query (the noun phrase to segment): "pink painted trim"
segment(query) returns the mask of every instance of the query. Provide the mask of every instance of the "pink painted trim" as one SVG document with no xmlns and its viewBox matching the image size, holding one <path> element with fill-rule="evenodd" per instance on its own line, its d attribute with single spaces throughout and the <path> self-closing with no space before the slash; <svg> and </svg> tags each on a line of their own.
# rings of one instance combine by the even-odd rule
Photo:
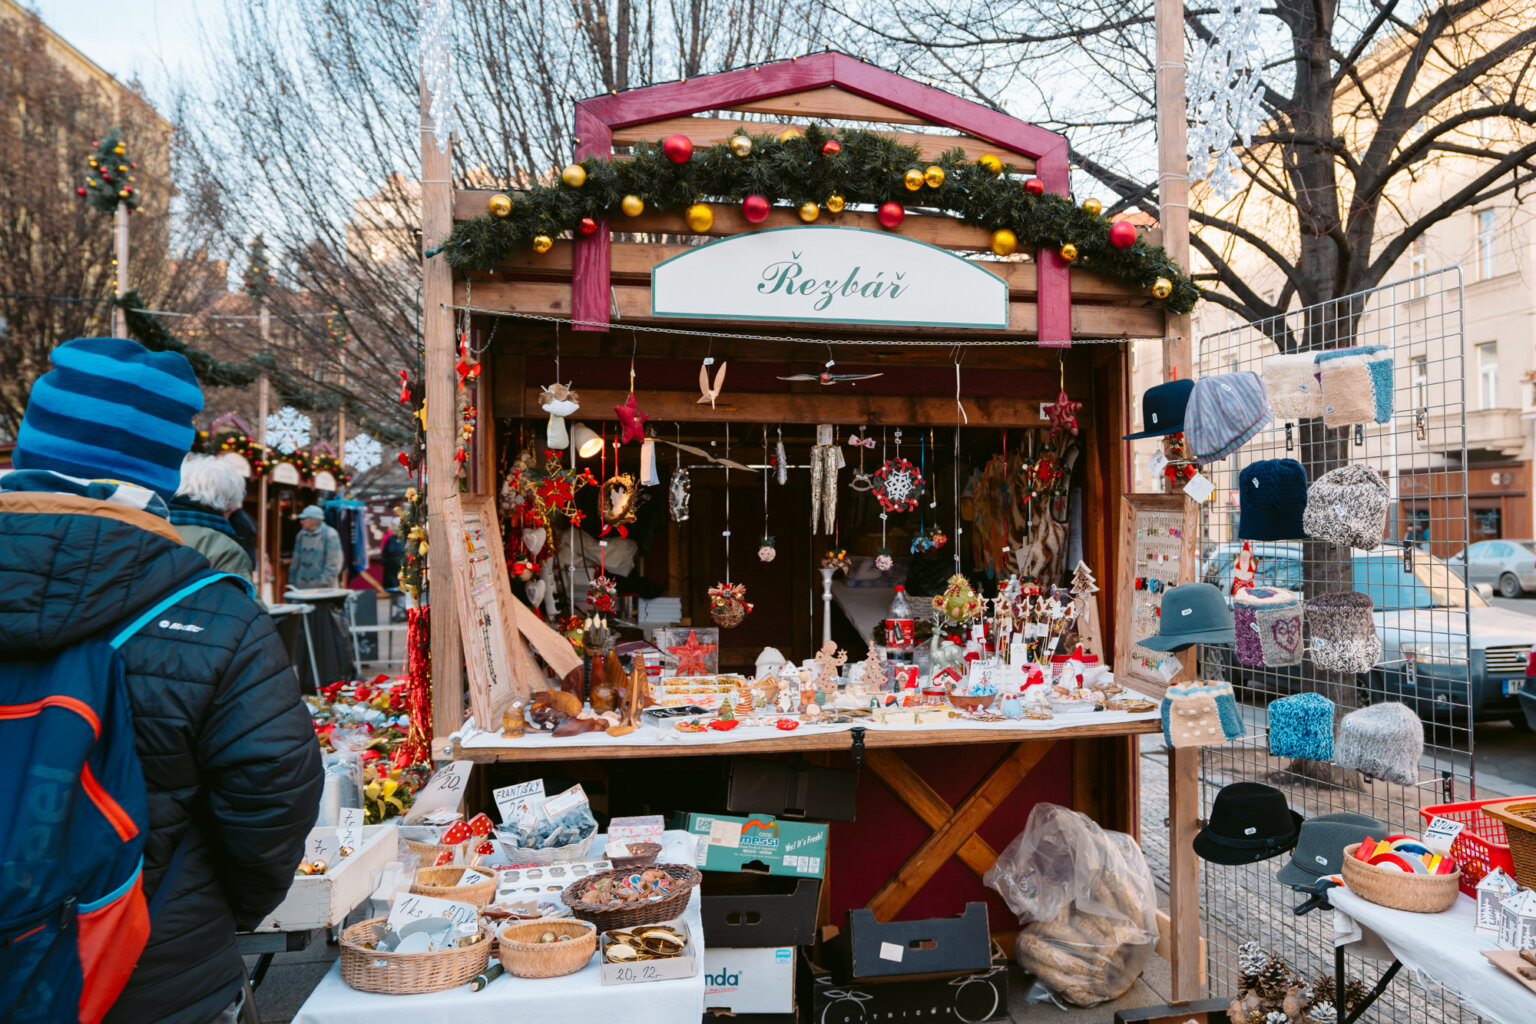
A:
<svg viewBox="0 0 1536 1024">
<path fill-rule="evenodd" d="M 592 236 L 575 236 L 572 275 L 572 320 L 590 322 L 572 325 L 573 331 L 606 331 L 610 319 L 611 241 L 608 220 L 599 220 L 598 229 Z M 579 161 L 589 156 L 607 157 L 612 155 L 612 129 L 591 111 L 589 100 L 576 103 L 574 123 L 575 136 L 578 140 L 574 158 Z"/>
<path fill-rule="evenodd" d="M 1071 340 L 1070 267 L 1055 250 L 1037 251 L 1038 274 L 1037 279 L 1038 339 L 1043 346 L 1070 346 Z M 1060 149 L 1037 161 L 1037 174 L 1048 191 L 1063 195 L 1069 195 L 1069 170 L 1067 150 L 1064 139 Z"/>
</svg>

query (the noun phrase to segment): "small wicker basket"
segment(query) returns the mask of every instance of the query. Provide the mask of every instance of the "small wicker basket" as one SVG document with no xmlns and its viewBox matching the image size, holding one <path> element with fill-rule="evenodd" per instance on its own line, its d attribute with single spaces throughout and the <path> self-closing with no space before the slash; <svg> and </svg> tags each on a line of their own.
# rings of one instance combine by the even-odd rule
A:
<svg viewBox="0 0 1536 1024">
<path fill-rule="evenodd" d="M 347 928 L 340 934 L 340 970 L 343 981 L 356 990 L 385 994 L 418 994 L 448 990 L 467 983 L 484 971 L 489 959 L 492 943 L 487 939 L 466 947 L 456 947 L 429 953 L 403 953 L 383 952 L 366 948 L 363 943 L 373 938 L 375 927 L 384 925 L 388 918 L 378 916 Z"/>
<path fill-rule="evenodd" d="M 597 930 L 590 922 L 564 919 L 540 919 L 509 924 L 501 928 L 498 937 L 498 958 L 507 971 L 516 976 L 526 978 L 554 978 L 574 973 L 585 967 L 597 950 Z M 546 932 L 552 932 L 557 936 L 571 936 L 565 941 L 539 943 L 538 938 Z"/>
<path fill-rule="evenodd" d="M 423 867 L 418 870 L 409 892 L 416 894 L 469 903 L 482 908 L 494 899 L 497 882 L 496 873 L 488 868 L 459 866 Z M 456 884 L 466 871 L 472 871 L 481 876 L 482 881 L 467 885 Z"/>
<path fill-rule="evenodd" d="M 1343 877 L 1348 888 L 1365 900 L 1393 909 L 1421 913 L 1437 913 L 1447 910 L 1457 901 L 1460 870 L 1444 875 L 1426 875 L 1405 873 L 1394 868 L 1373 865 L 1357 860 L 1354 855 L 1360 844 L 1354 843 L 1344 848 Z"/>
<path fill-rule="evenodd" d="M 672 893 L 662 899 L 607 909 L 593 908 L 580 903 L 579 892 L 588 886 L 603 879 L 617 878 L 629 874 L 629 871 L 612 871 L 599 873 L 573 883 L 562 892 L 561 899 L 576 918 L 594 923 L 601 931 L 675 919 L 684 913 L 693 889 L 701 880 L 701 873 L 690 865 L 662 864 L 655 867 L 666 872 L 678 884 Z"/>
<path fill-rule="evenodd" d="M 402 837 L 409 850 L 419 858 L 422 866 L 427 867 L 434 865 L 436 859 L 442 852 L 451 852 L 454 848 L 450 846 L 421 842 L 411 839 Z"/>
<path fill-rule="evenodd" d="M 1528 887 L 1536 886 L 1536 795 L 1482 805 L 1482 813 L 1504 823 L 1506 837 L 1513 862 L 1515 880 Z"/>
</svg>

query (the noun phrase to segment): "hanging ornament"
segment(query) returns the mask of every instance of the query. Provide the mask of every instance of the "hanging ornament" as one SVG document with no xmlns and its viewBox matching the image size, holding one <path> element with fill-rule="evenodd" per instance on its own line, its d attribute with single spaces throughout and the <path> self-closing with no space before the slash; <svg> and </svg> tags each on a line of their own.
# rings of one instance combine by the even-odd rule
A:
<svg viewBox="0 0 1536 1024">
<path fill-rule="evenodd" d="M 1025 180 L 1023 187 L 1025 192 L 1030 195 L 1035 196 L 1042 195 L 1045 191 L 1045 186 L 1042 180 L 1037 177 L 1032 177 Z"/>
<path fill-rule="evenodd" d="M 814 202 L 807 202 L 800 205 L 797 212 L 802 221 L 808 223 L 814 222 L 818 219 L 820 210 L 818 204 Z"/>
<path fill-rule="evenodd" d="M 1234 596 L 1243 590 L 1251 588 L 1255 585 L 1256 573 L 1255 561 L 1251 549 L 1251 543 L 1245 540 L 1241 549 L 1234 558 L 1232 592 Z"/>
<path fill-rule="evenodd" d="M 1088 213 L 1095 216 L 1100 214 L 1102 210 L 1102 202 L 1096 198 L 1090 197 L 1082 202 L 1082 208 Z"/>
<path fill-rule="evenodd" d="M 688 470 L 679 465 L 674 470 L 669 482 L 668 500 L 670 517 L 673 523 L 687 522 L 689 516 L 689 506 L 691 491 L 691 482 Z"/>
<path fill-rule="evenodd" d="M 923 174 L 924 181 L 927 186 L 934 189 L 940 188 L 944 183 L 946 179 L 946 173 L 942 167 L 936 164 L 931 165 L 924 169 Z"/>
<path fill-rule="evenodd" d="M 310 444 L 313 426 L 311 418 L 291 406 L 284 406 L 267 417 L 266 427 L 268 443 L 280 453 L 287 455 L 295 453 Z"/>
<path fill-rule="evenodd" d="M 361 432 L 349 438 L 343 446 L 343 451 L 345 462 L 359 472 L 364 472 L 379 465 L 382 455 L 382 447 L 376 439 L 366 432 Z"/>
<path fill-rule="evenodd" d="M 882 573 L 889 573 L 893 567 L 894 561 L 892 556 L 888 549 L 882 547 L 876 557 L 874 562 L 876 569 Z"/>
<path fill-rule="evenodd" d="M 745 134 L 736 134 L 731 137 L 729 144 L 731 152 L 739 159 L 745 159 L 751 154 L 753 147 L 753 140 Z"/>
<path fill-rule="evenodd" d="M 791 140 L 802 136 L 802 131 L 795 127 L 787 127 L 779 134 L 778 138 L 780 142 L 787 142 Z"/>
<path fill-rule="evenodd" d="M 977 160 L 978 166 L 994 176 L 1002 174 L 1002 162 L 998 156 L 988 153 L 980 156 Z"/>
<path fill-rule="evenodd" d="M 1135 244 L 1138 234 L 1136 226 L 1127 220 L 1119 220 L 1111 224 L 1109 231 L 1109 239 L 1112 245 L 1121 249 L 1126 249 Z"/>
<path fill-rule="evenodd" d="M 678 646 L 669 646 L 665 649 L 679 661 L 675 673 L 680 676 L 703 675 L 710 673 L 707 662 L 708 656 L 716 651 L 718 644 L 701 644 L 694 629 L 690 629 L 686 643 Z"/>
<path fill-rule="evenodd" d="M 859 463 L 848 486 L 852 490 L 862 493 L 870 490 L 873 485 L 869 475 L 864 471 L 864 449 L 872 449 L 875 444 L 874 438 L 865 436 L 865 428 L 861 426 L 859 435 L 848 435 L 847 444 L 859 448 Z M 882 536 L 884 532 L 884 523 L 882 519 Z"/>
<path fill-rule="evenodd" d="M 561 179 L 563 183 L 572 188 L 580 188 L 585 185 L 587 178 L 587 171 L 581 164 L 573 164 L 565 167 L 561 173 Z"/>
<path fill-rule="evenodd" d="M 821 151 L 824 156 L 833 156 L 840 152 L 841 148 L 841 143 L 835 139 L 828 139 L 823 143 Z"/>
<path fill-rule="evenodd" d="M 892 200 L 884 203 L 878 208 L 877 217 L 882 226 L 891 230 L 898 228 L 904 220 L 905 212 L 901 203 Z"/>
<path fill-rule="evenodd" d="M 708 589 L 711 619 L 722 628 L 728 629 L 738 626 L 753 609 L 753 605 L 745 600 L 745 585 L 738 583 L 721 582 Z"/>
<path fill-rule="evenodd" d="M 765 535 L 760 539 L 760 545 L 757 551 L 757 555 L 760 561 L 766 563 L 772 562 L 776 556 L 775 538 L 773 536 Z"/>
<path fill-rule="evenodd" d="M 598 224 L 596 220 L 590 217 L 582 217 L 578 223 L 578 230 L 580 234 L 587 236 L 593 235 L 598 230 Z"/>
<path fill-rule="evenodd" d="M 1079 430 L 1076 414 L 1083 408 L 1083 403 L 1070 400 L 1066 391 L 1060 390 L 1055 403 L 1047 403 L 1042 407 L 1050 424 L 1050 435 L 1052 439 L 1069 435 L 1077 437 Z"/>
<path fill-rule="evenodd" d="M 547 428 L 547 447 L 556 450 L 565 450 L 569 444 L 569 438 L 565 419 L 579 410 L 579 396 L 570 386 L 556 382 L 542 389 L 540 393 L 541 408 L 550 418 Z"/>
<path fill-rule="evenodd" d="M 768 533 L 769 508 L 768 495 L 769 474 L 770 470 L 767 455 L 767 435 L 765 426 L 763 434 L 763 464 L 762 468 L 763 500 L 763 533 L 757 553 L 759 560 L 764 563 L 772 562 L 776 554 L 773 536 Z"/>
<path fill-rule="evenodd" d="M 1172 283 L 1167 277 L 1158 277 L 1155 281 L 1152 287 L 1152 292 L 1154 296 L 1160 299 L 1164 299 L 1168 298 L 1172 291 Z"/>
<path fill-rule="evenodd" d="M 644 211 L 645 205 L 643 200 L 639 196 L 632 194 L 627 194 L 622 199 L 620 205 L 621 210 L 627 217 L 639 217 Z"/>
<path fill-rule="evenodd" d="M 1077 246 L 1073 243 L 1069 242 L 1064 244 L 1060 247 L 1059 254 L 1063 260 L 1070 263 L 1076 260 L 1079 254 Z"/>
<path fill-rule="evenodd" d="M 498 193 L 490 197 L 488 204 L 489 214 L 499 218 L 505 218 L 510 214 L 513 205 L 510 197 L 505 194 Z"/>
<path fill-rule="evenodd" d="M 768 217 L 771 207 L 766 197 L 760 194 L 753 193 L 745 196 L 742 202 L 742 212 L 745 219 L 750 223 L 760 223 Z"/>
<path fill-rule="evenodd" d="M 785 447 L 782 438 L 782 427 L 777 429 L 777 437 L 775 453 L 775 466 L 777 483 L 782 486 L 787 484 L 788 478 L 788 461 Z"/>
<path fill-rule="evenodd" d="M 908 512 L 916 509 L 924 489 L 924 482 L 921 471 L 908 460 L 899 456 L 888 460 L 874 475 L 874 485 L 871 492 L 885 512 Z"/>
<path fill-rule="evenodd" d="M 696 404 L 709 403 L 713 410 L 716 401 L 721 394 L 726 373 L 728 362 L 722 361 L 715 373 L 713 383 L 710 379 L 709 366 L 713 361 L 712 357 L 706 357 L 701 364 L 700 371 L 699 384 L 701 395 Z"/>
<path fill-rule="evenodd" d="M 810 449 L 810 464 L 812 479 L 812 493 L 811 526 L 813 535 L 818 529 L 828 534 L 835 534 L 837 495 L 836 482 L 841 453 L 835 444 L 832 424 L 818 424 L 817 429 L 817 443 Z"/>
<path fill-rule="evenodd" d="M 846 204 L 845 198 L 840 194 L 835 192 L 827 197 L 824 204 L 829 213 L 836 214 L 840 214 L 844 211 Z"/>
<path fill-rule="evenodd" d="M 625 403 L 613 408 L 622 425 L 620 444 L 644 441 L 644 426 L 650 416 L 639 409 L 634 392 L 631 390 Z"/>
<path fill-rule="evenodd" d="M 703 203 L 695 203 L 686 209 L 685 220 L 689 228 L 696 233 L 705 233 L 714 225 L 714 215 L 710 205 Z"/>
<path fill-rule="evenodd" d="M 604 574 L 593 577 L 589 583 L 587 591 L 587 601 L 591 611 L 598 612 L 613 613 L 616 609 L 616 581 Z"/>
<path fill-rule="evenodd" d="M 532 247 L 535 253 L 540 254 L 546 254 L 552 249 L 553 243 L 553 239 L 547 235 L 541 234 L 535 236 L 532 242 Z"/>
<path fill-rule="evenodd" d="M 914 192 L 920 190 L 924 185 L 924 176 L 923 171 L 917 168 L 910 168 L 905 173 L 903 179 L 903 183 L 906 189 Z"/>
<path fill-rule="evenodd" d="M 1017 238 L 1014 232 L 1006 228 L 994 231 L 991 236 L 991 249 L 997 256 L 1009 256 L 1017 250 Z"/>
<path fill-rule="evenodd" d="M 951 622 L 964 623 L 979 617 L 982 610 L 982 602 L 969 582 L 963 575 L 955 574 L 950 579 L 943 594 L 933 598 L 933 608 Z"/>
<path fill-rule="evenodd" d="M 688 136 L 681 134 L 674 134 L 664 139 L 662 143 L 662 151 L 668 160 L 675 164 L 679 165 L 689 162 L 693 154 L 693 144 Z"/>
<path fill-rule="evenodd" d="M 615 531 L 627 539 L 627 529 L 635 520 L 643 494 L 636 487 L 634 477 L 627 473 L 619 473 L 604 481 L 600 490 L 600 512 L 604 526 L 600 535 Z"/>
</svg>

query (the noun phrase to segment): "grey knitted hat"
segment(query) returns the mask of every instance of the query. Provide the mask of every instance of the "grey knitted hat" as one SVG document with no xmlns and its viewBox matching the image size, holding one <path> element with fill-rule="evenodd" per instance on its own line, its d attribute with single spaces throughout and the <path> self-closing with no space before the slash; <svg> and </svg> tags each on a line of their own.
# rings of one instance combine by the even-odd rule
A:
<svg viewBox="0 0 1536 1024">
<path fill-rule="evenodd" d="M 1343 673 L 1367 673 L 1380 659 L 1382 648 L 1373 617 L 1373 605 L 1369 595 L 1359 592 L 1333 592 L 1319 595 L 1306 602 L 1306 617 L 1311 633 L 1310 650 L 1312 661 L 1325 670 Z"/>
<path fill-rule="evenodd" d="M 1325 473 L 1311 485 L 1302 523 L 1309 537 L 1342 546 L 1373 550 L 1380 545 L 1386 526 L 1390 497 L 1388 486 L 1380 474 L 1372 468 L 1361 465 L 1348 465 Z"/>
<path fill-rule="evenodd" d="M 1352 768 L 1372 777 L 1404 785 L 1415 785 L 1418 781 L 1418 769 L 1424 746 L 1423 725 L 1417 714 L 1403 703 L 1387 702 L 1360 709 L 1345 716 L 1340 725 L 1334 762 L 1344 768 Z"/>
</svg>

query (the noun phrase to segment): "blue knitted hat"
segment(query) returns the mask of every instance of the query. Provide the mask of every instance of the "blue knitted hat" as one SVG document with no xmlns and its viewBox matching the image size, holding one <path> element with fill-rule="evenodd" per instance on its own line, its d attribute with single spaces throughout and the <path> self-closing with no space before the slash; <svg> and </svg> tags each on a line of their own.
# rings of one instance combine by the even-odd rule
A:
<svg viewBox="0 0 1536 1024">
<path fill-rule="evenodd" d="M 192 418 L 203 406 L 203 396 L 189 362 L 177 352 L 152 352 L 135 341 L 116 338 L 85 338 L 68 341 L 49 354 L 55 368 L 34 381 L 12 459 L 17 469 L 48 470 L 79 478 L 118 480 L 153 489 L 169 500 L 179 487 L 181 463 L 195 436 Z"/>
<path fill-rule="evenodd" d="M 1302 520 L 1306 502 L 1308 481 L 1304 467 L 1295 459 L 1273 459 L 1255 462 L 1244 468 L 1239 475 L 1240 513 L 1238 538 L 1268 541 L 1300 539 L 1305 537 Z"/>
<path fill-rule="evenodd" d="M 1323 762 L 1332 761 L 1334 756 L 1334 703 L 1317 693 L 1302 693 L 1273 701 L 1268 708 L 1268 719 L 1270 752 L 1273 756 L 1288 758 L 1304 758 Z"/>
</svg>

